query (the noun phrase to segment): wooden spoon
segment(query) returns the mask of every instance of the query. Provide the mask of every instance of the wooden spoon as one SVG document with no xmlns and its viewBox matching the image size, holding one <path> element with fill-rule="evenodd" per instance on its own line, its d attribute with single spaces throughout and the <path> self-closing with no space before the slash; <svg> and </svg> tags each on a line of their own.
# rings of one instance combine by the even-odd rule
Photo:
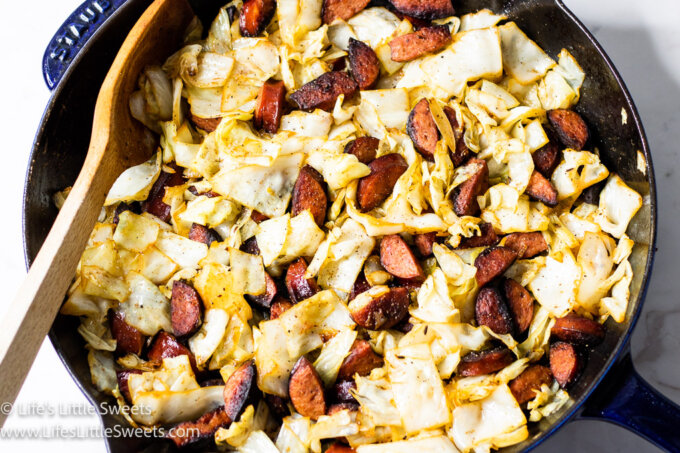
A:
<svg viewBox="0 0 680 453">
<path fill-rule="evenodd" d="M 95 108 L 90 146 L 82 169 L 65 203 L 59 213 L 26 278 L 4 317 L 0 321 L 0 403 L 13 403 L 42 343 L 54 320 L 75 273 L 76 267 L 108 192 L 116 178 L 128 167 L 142 163 L 152 155 L 157 141 L 147 129 L 131 116 L 129 105 L 130 94 L 136 89 L 138 76 L 146 65 L 160 63 L 181 44 L 184 33 L 194 15 L 186 0 L 155 0 L 140 18 L 125 40 L 106 77 L 98 96 Z M 0 415 L 0 427 L 4 424 L 7 415 L 4 409 Z"/>
</svg>

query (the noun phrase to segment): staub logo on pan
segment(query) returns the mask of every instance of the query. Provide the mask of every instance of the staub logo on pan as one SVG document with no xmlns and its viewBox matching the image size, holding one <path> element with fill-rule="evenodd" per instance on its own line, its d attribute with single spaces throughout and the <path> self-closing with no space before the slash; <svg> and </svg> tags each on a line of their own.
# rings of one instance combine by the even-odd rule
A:
<svg viewBox="0 0 680 453">
<path fill-rule="evenodd" d="M 55 37 L 54 46 L 51 50 L 49 56 L 51 59 L 63 62 L 70 58 L 70 49 L 77 45 L 82 36 L 85 34 L 92 24 L 97 23 L 105 12 L 111 8 L 111 4 L 109 0 L 93 0 L 82 7 L 72 18 L 72 22 L 65 24 L 62 34 Z"/>
</svg>

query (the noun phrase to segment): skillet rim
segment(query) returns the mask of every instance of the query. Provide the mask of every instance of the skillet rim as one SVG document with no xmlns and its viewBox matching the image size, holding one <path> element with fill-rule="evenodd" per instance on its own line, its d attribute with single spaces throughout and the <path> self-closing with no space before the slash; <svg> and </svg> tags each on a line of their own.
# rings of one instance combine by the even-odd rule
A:
<svg viewBox="0 0 680 453">
<path fill-rule="evenodd" d="M 658 221 L 656 180 L 648 140 L 637 109 L 628 89 L 620 74 L 609 57 L 590 31 L 561 0 L 549 0 L 569 20 L 574 23 L 590 44 L 612 74 L 623 95 L 626 105 L 633 120 L 647 164 L 646 181 L 649 185 L 650 225 L 648 250 L 645 262 L 645 268 L 637 297 L 631 302 L 637 305 L 628 320 L 624 331 L 617 340 L 605 363 L 588 383 L 586 390 L 572 403 L 570 408 L 546 429 L 541 431 L 538 435 L 514 446 L 516 451 L 519 444 L 527 451 L 535 448 L 584 410 L 584 406 L 614 365 L 630 350 L 629 340 L 640 316 L 649 287 L 656 249 Z M 114 22 L 113 18 L 123 14 L 127 9 L 140 2 L 151 4 L 146 0 L 129 0 L 122 5 L 101 25 L 73 59 L 57 86 L 53 89 L 39 124 L 29 157 L 23 193 L 22 212 L 22 231 L 25 263 L 28 269 L 32 261 L 28 247 L 29 240 L 27 220 L 28 207 L 27 202 L 32 173 L 37 152 L 41 139 L 55 107 L 56 100 L 72 73 L 77 70 L 82 58 Z M 100 401 L 86 390 L 84 383 L 90 377 L 78 375 L 67 359 L 53 327 L 48 334 L 55 351 L 80 390 L 91 404 L 99 409 Z M 513 446 L 509 446 L 498 451 L 513 451 Z M 105 423 L 103 417 L 99 414 L 101 422 Z M 109 440 L 105 438 L 109 450 Z"/>
</svg>

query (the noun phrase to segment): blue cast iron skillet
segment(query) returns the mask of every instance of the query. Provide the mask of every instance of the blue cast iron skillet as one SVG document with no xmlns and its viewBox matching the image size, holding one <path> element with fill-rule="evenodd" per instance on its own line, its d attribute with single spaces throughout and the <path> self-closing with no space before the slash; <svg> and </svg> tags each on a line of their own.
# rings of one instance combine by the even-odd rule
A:
<svg viewBox="0 0 680 453">
<path fill-rule="evenodd" d="M 558 0 L 455 0 L 457 12 L 464 13 L 486 8 L 507 15 L 554 58 L 564 46 L 575 56 L 587 74 L 577 109 L 587 120 L 593 135 L 592 142 L 598 149 L 604 163 L 644 196 L 645 204 L 632 223 L 629 233 L 636 243 L 631 260 L 635 275 L 631 288 L 631 299 L 625 323 L 608 322 L 606 340 L 591 353 L 587 366 L 581 378 L 570 391 L 573 400 L 557 413 L 531 426 L 529 439 L 502 451 L 514 452 L 532 449 L 571 419 L 592 418 L 613 422 L 633 431 L 667 451 L 680 452 L 680 408 L 656 391 L 635 372 L 630 355 L 629 338 L 640 313 L 653 263 L 657 222 L 655 181 L 650 151 L 637 111 L 623 82 L 604 51 L 580 21 Z M 125 36 L 151 0 L 87 0 L 67 19 L 48 46 L 43 65 L 46 84 L 54 91 L 47 106 L 31 153 L 25 185 L 23 226 L 26 262 L 31 264 L 58 213 L 50 200 L 53 193 L 73 184 L 81 168 L 88 146 L 96 96 L 107 71 Z M 113 403 L 111 398 L 98 392 L 91 383 L 83 341 L 76 333 L 78 319 L 59 315 L 50 332 L 50 339 L 64 364 L 89 400 L 97 407 Z M 110 452 L 171 452 L 174 448 L 166 440 L 111 436 L 106 441 Z M 195 0 L 191 5 L 205 24 L 209 24 L 222 2 L 211 0 Z M 108 428 L 127 426 L 121 415 L 101 414 L 102 424 Z M 637 151 L 641 151 L 647 161 L 643 172 L 638 169 Z M 627 114 L 627 123 L 622 123 L 622 110 Z M 158 63 L 168 56 L 159 55 Z"/>
</svg>

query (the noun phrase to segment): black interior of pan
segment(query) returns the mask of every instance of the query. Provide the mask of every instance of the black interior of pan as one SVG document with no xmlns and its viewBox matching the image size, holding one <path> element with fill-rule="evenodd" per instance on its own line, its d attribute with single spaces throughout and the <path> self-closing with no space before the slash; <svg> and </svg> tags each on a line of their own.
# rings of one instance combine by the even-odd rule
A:
<svg viewBox="0 0 680 453">
<path fill-rule="evenodd" d="M 638 150 L 644 153 L 647 163 L 650 159 L 637 114 L 614 70 L 578 23 L 571 20 L 562 7 L 551 0 L 462 0 L 454 3 L 461 14 L 486 8 L 514 19 L 523 30 L 554 58 L 562 48 L 567 48 L 577 59 L 587 74 L 577 109 L 586 119 L 592 131 L 591 149 L 597 147 L 603 161 L 645 196 L 646 203 L 631 226 L 630 234 L 637 243 L 631 259 L 635 275 L 631 290 L 631 300 L 627 322 L 623 324 L 608 322 L 607 340 L 592 353 L 583 377 L 570 391 L 574 401 L 559 412 L 531 427 L 529 440 L 504 450 L 519 451 L 534 446 L 554 429 L 578 407 L 618 350 L 628 334 L 640 304 L 649 262 L 649 244 L 653 241 L 655 196 L 650 164 L 644 174 L 638 168 Z M 52 202 L 52 195 L 75 181 L 88 147 L 94 106 L 98 90 L 117 51 L 127 33 L 150 1 L 146 0 L 129 0 L 93 37 L 65 76 L 48 106 L 34 145 L 26 181 L 24 208 L 24 236 L 27 262 L 31 262 L 37 253 L 57 213 Z M 82 338 L 76 333 L 77 319 L 59 315 L 50 333 L 50 338 L 65 364 L 83 390 L 94 403 L 105 401 L 113 404 L 112 399 L 100 394 L 91 384 Z M 110 452 L 140 452 L 149 439 L 114 437 L 108 439 Z M 219 7 L 219 3 L 204 0 L 192 2 L 205 24 L 209 22 Z M 120 416 L 106 415 L 102 419 L 107 427 L 127 424 Z M 165 441 L 155 443 L 144 451 L 168 451 L 172 448 Z M 629 118 L 625 124 L 622 120 L 622 108 Z"/>
</svg>

